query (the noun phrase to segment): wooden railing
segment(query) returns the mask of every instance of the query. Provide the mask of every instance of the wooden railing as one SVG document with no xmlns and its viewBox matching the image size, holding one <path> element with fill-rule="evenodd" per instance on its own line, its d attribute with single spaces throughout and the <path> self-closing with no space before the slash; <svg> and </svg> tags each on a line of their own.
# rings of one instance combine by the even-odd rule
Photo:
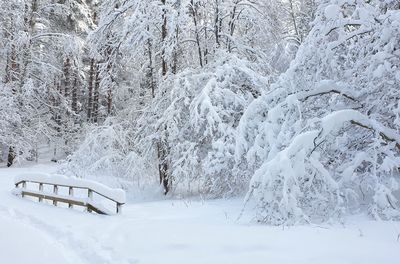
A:
<svg viewBox="0 0 400 264">
<path fill-rule="evenodd" d="M 111 201 L 116 203 L 116 212 L 117 214 L 121 213 L 121 208 L 124 203 L 99 192 L 88 187 L 77 186 L 62 184 L 57 184 L 53 182 L 49 182 L 32 180 L 21 180 L 15 183 L 15 190 L 17 195 L 25 196 L 29 196 L 38 198 L 39 203 L 43 201 L 43 199 L 50 200 L 52 201 L 54 206 L 59 202 L 68 204 L 68 208 L 73 208 L 74 205 L 79 206 L 86 207 L 88 212 L 95 212 L 99 214 L 109 214 L 106 209 L 101 208 L 101 206 L 97 205 L 93 202 L 93 192 Z M 74 189 L 82 189 L 87 190 L 87 198 L 74 197 Z M 28 183 L 32 183 L 39 184 L 39 188 L 38 191 L 31 190 L 27 190 L 26 185 Z M 59 187 L 63 187 L 68 188 L 68 196 L 59 195 Z M 43 185 L 48 185 L 53 187 L 53 193 L 47 193 L 43 192 Z"/>
</svg>

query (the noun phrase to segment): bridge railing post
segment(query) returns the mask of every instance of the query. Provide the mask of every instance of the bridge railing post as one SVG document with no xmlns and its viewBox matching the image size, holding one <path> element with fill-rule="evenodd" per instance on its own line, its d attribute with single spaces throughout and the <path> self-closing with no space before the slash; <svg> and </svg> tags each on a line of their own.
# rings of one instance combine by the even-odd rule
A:
<svg viewBox="0 0 400 264">
<path fill-rule="evenodd" d="M 93 196 L 93 193 L 91 189 L 88 189 L 88 199 L 91 200 L 92 200 Z M 87 210 L 88 212 L 92 212 L 92 210 L 89 203 L 88 202 Z"/>
<path fill-rule="evenodd" d="M 21 194 L 22 197 L 24 197 L 24 191 L 26 188 L 26 181 L 23 181 L 22 184 L 22 188 L 24 189 Z"/>
<path fill-rule="evenodd" d="M 43 192 L 43 183 L 39 183 L 39 191 L 42 192 Z M 42 203 L 43 198 L 41 197 L 38 198 L 40 203 L 41 201 Z"/>
<path fill-rule="evenodd" d="M 122 204 L 117 202 L 116 205 L 116 213 L 119 214 L 121 213 L 122 205 Z"/>
<path fill-rule="evenodd" d="M 69 196 L 71 196 L 72 198 L 73 194 L 73 187 L 69 187 Z M 73 204 L 69 203 L 68 206 L 69 208 L 73 208 Z"/>
<path fill-rule="evenodd" d="M 53 189 L 53 193 L 57 195 L 58 193 L 58 186 L 56 185 L 54 185 Z M 57 206 L 57 201 L 55 200 L 53 200 L 53 205 L 56 206 Z"/>
</svg>

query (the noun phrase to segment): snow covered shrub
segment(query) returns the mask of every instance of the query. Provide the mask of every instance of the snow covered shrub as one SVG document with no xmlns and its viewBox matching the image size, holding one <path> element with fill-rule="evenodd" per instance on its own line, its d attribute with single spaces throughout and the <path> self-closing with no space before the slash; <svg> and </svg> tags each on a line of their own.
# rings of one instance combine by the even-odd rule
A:
<svg viewBox="0 0 400 264">
<path fill-rule="evenodd" d="M 273 224 L 293 224 L 301 222 L 324 221 L 339 217 L 347 212 L 369 212 L 374 218 L 389 219 L 400 219 L 399 185 L 400 151 L 400 104 L 400 10 L 391 10 L 391 3 L 384 5 L 383 1 L 333 0 L 321 2 L 311 31 L 290 67 L 268 91 L 252 102 L 245 112 L 239 124 L 235 155 L 237 166 L 242 172 L 252 175 L 248 199 L 255 199 L 257 203 L 257 221 Z"/>
<path fill-rule="evenodd" d="M 236 128 L 245 108 L 258 96 L 269 81 L 251 69 L 251 64 L 238 58 L 231 54 L 221 53 L 220 59 L 203 68 L 187 70 L 165 81 L 161 86 L 163 90 L 158 93 L 155 99 L 154 117 L 158 120 L 146 120 L 146 129 L 155 133 L 147 133 L 147 140 L 160 140 L 167 143 L 169 170 L 173 183 L 173 187 L 190 192 L 205 194 L 215 197 L 232 195 L 242 192 L 249 179 L 238 173 L 234 169 L 234 156 Z"/>
<path fill-rule="evenodd" d="M 0 82 L 0 144 L 3 148 L 3 153 L 0 154 L 1 159 L 6 160 L 9 151 L 9 147 L 12 146 L 17 154 L 18 153 L 29 149 L 29 144 L 21 138 L 23 137 L 21 129 L 21 118 L 19 114 L 15 109 L 18 109 L 14 99 L 12 97 L 12 90 L 10 86 L 4 85 Z"/>
<path fill-rule="evenodd" d="M 13 152 L 14 162 L 21 162 L 25 160 L 33 160 L 37 158 L 38 143 L 50 137 L 53 131 L 49 126 L 47 119 L 49 115 L 43 107 L 43 103 L 39 103 L 34 100 L 31 95 L 33 86 L 31 82 L 27 82 L 18 93 L 15 92 L 17 87 L 15 82 L 3 84 L 0 81 L 0 145 L 4 148 L 0 156 L 4 160 L 9 152 Z M 39 87 L 38 91 L 43 87 Z"/>
<path fill-rule="evenodd" d="M 105 181 L 109 184 L 117 186 L 121 186 L 126 188 L 135 187 L 139 187 L 148 184 L 149 174 L 153 176 L 156 173 L 150 165 L 133 151 L 132 141 L 132 135 L 129 128 L 126 124 L 119 122 L 113 124 L 110 118 L 103 126 L 95 126 L 89 130 L 85 139 L 77 151 L 70 156 L 63 167 L 64 172 L 78 177 L 89 178 L 95 178 L 100 181 Z"/>
</svg>

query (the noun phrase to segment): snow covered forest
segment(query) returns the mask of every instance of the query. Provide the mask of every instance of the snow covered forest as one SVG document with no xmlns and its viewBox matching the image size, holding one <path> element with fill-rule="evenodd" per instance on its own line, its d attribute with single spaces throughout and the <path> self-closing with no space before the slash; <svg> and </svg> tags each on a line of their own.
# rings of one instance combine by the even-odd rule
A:
<svg viewBox="0 0 400 264">
<path fill-rule="evenodd" d="M 1 159 L 11 168 L 28 161 L 51 160 L 59 163 L 62 174 L 92 179 L 125 189 L 128 194 L 139 196 L 159 194 L 172 198 L 196 198 L 207 199 L 245 197 L 243 210 L 250 211 L 254 221 L 271 225 L 288 225 L 340 221 L 347 215 L 361 213 L 373 219 L 400 220 L 400 0 L 0 0 L 0 133 Z"/>
</svg>

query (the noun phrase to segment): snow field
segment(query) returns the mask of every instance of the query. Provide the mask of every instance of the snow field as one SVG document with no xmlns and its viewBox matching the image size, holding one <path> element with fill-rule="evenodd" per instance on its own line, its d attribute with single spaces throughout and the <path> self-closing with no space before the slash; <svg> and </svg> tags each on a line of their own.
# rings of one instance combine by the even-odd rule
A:
<svg viewBox="0 0 400 264">
<path fill-rule="evenodd" d="M 400 259 L 400 224 L 393 222 L 379 222 L 366 220 L 365 217 L 352 217 L 343 225 L 276 227 L 255 224 L 250 221 L 251 212 L 245 212 L 243 218 L 236 220 L 242 207 L 242 199 L 204 201 L 168 200 L 136 203 L 128 202 L 123 208 L 123 214 L 114 216 L 102 216 L 65 208 L 55 208 L 51 205 L 19 198 L 11 194 L 14 176 L 23 173 L 51 173 L 57 169 L 53 165 L 39 165 L 26 168 L 0 168 L 0 258 L 2 263 L 63 263 L 104 263 L 123 264 L 144 263 L 148 264 L 165 263 L 177 264 L 194 263 L 227 263 L 231 264 L 254 263 L 344 264 L 349 263 L 374 263 L 397 264 Z"/>
</svg>

